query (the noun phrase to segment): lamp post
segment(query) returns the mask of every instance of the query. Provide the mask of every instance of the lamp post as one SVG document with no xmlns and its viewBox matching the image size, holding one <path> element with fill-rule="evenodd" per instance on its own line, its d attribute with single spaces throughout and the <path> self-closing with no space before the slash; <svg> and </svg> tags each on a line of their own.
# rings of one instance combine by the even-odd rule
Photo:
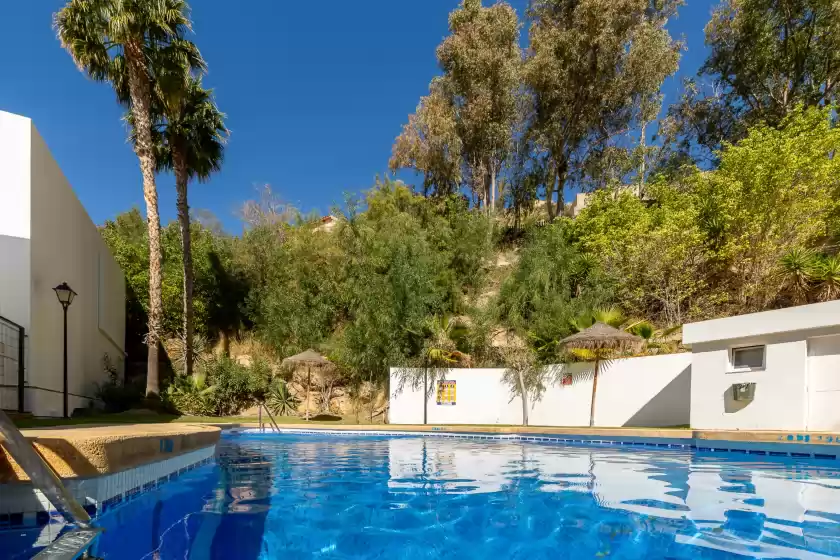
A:
<svg viewBox="0 0 840 560">
<path fill-rule="evenodd" d="M 69 418 L 68 403 L 68 370 L 67 347 L 67 310 L 77 294 L 66 282 L 63 282 L 54 288 L 57 297 L 63 309 L 64 314 L 63 328 L 63 403 L 63 414 L 65 418 Z"/>
</svg>

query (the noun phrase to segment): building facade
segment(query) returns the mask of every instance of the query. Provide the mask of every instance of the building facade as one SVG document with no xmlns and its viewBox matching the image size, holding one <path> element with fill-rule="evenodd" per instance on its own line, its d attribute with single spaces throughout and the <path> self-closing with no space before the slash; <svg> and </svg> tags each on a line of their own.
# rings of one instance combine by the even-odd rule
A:
<svg viewBox="0 0 840 560">
<path fill-rule="evenodd" d="M 52 288 L 65 281 L 78 294 L 68 309 L 68 398 L 70 410 L 90 406 L 94 401 L 96 385 L 107 380 L 106 361 L 121 375 L 124 361 L 125 313 L 125 284 L 122 272 L 30 119 L 0 111 L 0 302 L 0 316 L 25 328 L 27 348 L 24 399 L 24 410 L 38 416 L 60 416 L 63 412 L 63 310 Z M 17 371 L 9 371 L 11 360 L 6 359 L 0 373 L 0 406 L 12 410 L 17 399 Z M 3 353 L 11 354 L 12 350 L 0 343 Z"/>
<path fill-rule="evenodd" d="M 692 347 L 691 412 L 691 427 L 697 429 L 840 431 L 840 301 L 827 302 L 688 324 L 683 328 L 683 342 Z"/>
</svg>

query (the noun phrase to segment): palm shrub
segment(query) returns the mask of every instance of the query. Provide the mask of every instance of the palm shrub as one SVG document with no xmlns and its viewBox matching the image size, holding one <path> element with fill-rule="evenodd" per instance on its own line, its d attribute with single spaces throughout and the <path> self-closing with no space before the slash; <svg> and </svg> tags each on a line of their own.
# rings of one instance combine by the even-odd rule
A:
<svg viewBox="0 0 840 560">
<path fill-rule="evenodd" d="M 211 416 L 216 415 L 216 387 L 207 384 L 205 375 L 188 376 L 184 375 L 177 375 L 164 394 L 164 401 L 179 413 L 203 416 Z"/>
</svg>

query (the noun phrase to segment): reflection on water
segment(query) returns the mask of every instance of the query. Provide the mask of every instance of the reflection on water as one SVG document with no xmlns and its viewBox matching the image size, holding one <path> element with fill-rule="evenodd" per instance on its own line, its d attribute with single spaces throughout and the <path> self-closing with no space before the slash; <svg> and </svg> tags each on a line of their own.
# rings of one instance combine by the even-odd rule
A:
<svg viewBox="0 0 840 560">
<path fill-rule="evenodd" d="M 638 555 L 685 557 L 717 550 L 758 557 L 814 558 L 840 555 L 840 472 L 835 464 L 827 462 L 761 461 L 737 461 L 725 456 L 698 455 L 684 451 L 642 451 L 608 447 L 591 448 L 533 444 L 470 442 L 461 440 L 405 439 L 389 441 L 390 473 L 389 489 L 411 493 L 429 487 L 448 494 L 515 494 L 517 508 L 529 522 L 539 517 L 542 524 L 547 516 L 564 528 L 574 520 L 586 519 L 580 536 L 585 543 L 598 544 L 602 552 L 618 545 L 623 549 L 619 557 L 636 557 L 627 547 L 641 541 L 657 540 L 657 548 Z M 552 494 L 549 500 L 533 497 L 533 492 Z M 539 508 L 547 502 L 556 507 L 541 512 Z M 588 498 L 583 501 L 574 498 L 574 493 Z"/>
<path fill-rule="evenodd" d="M 130 504 L 121 516 L 142 520 L 135 525 L 161 534 L 136 538 L 136 545 L 127 546 L 131 524 L 109 522 L 109 537 L 97 551 L 106 558 L 272 559 L 283 558 L 479 559 L 484 560 L 560 558 L 840 558 L 840 477 L 836 463 L 775 458 L 759 462 L 736 456 L 697 455 L 684 451 L 565 446 L 519 442 L 453 440 L 417 437 L 403 438 L 249 435 L 224 438 L 219 447 L 219 466 L 200 475 L 205 479 L 170 484 L 160 521 L 152 522 L 153 507 Z M 184 511 L 166 516 L 175 499 Z"/>
</svg>

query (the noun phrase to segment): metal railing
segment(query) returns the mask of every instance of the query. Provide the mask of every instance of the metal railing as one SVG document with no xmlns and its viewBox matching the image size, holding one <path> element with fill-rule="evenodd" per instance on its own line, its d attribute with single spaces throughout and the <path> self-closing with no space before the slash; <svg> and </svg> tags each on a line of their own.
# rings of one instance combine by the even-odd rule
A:
<svg viewBox="0 0 840 560">
<path fill-rule="evenodd" d="M 27 378 L 27 335 L 24 327 L 10 320 L 0 316 L 0 410 L 7 410 L 25 413 L 25 389 Z"/>
<path fill-rule="evenodd" d="M 4 412 L 0 409 L 0 441 L 7 452 L 30 479 L 34 487 L 40 490 L 49 501 L 68 523 L 75 524 L 77 528 L 64 535 L 36 556 L 36 558 L 69 559 L 75 558 L 89 547 L 100 529 L 91 526 L 91 518 L 87 512 L 63 484 L 60 478 Z"/>
</svg>

